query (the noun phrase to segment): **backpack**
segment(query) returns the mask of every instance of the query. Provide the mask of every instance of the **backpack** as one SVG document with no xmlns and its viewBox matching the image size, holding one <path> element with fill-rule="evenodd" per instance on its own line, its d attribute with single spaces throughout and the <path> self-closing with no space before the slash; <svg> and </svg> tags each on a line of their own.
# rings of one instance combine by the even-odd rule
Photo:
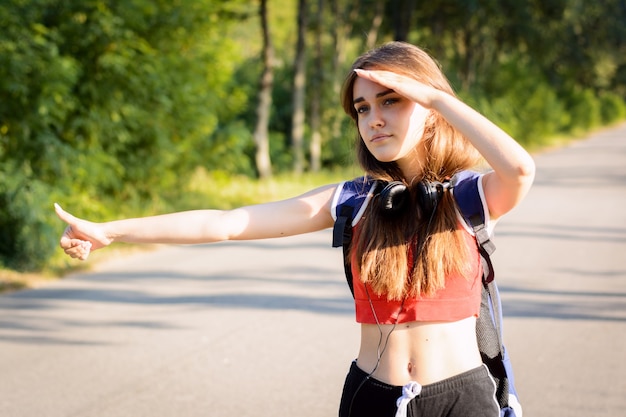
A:
<svg viewBox="0 0 626 417">
<path fill-rule="evenodd" d="M 464 220 L 473 230 L 481 257 L 483 267 L 482 290 L 480 312 L 476 325 L 476 332 L 479 349 L 483 362 L 487 367 L 496 384 L 496 398 L 499 404 L 501 417 L 522 417 L 522 408 L 517 398 L 511 362 L 503 343 L 502 328 L 503 321 L 500 298 L 490 257 L 495 249 L 485 225 L 485 213 L 480 195 L 479 182 L 481 177 L 477 172 L 463 171 L 452 178 L 450 182 L 460 212 Z M 377 182 L 367 177 L 360 177 L 340 185 L 333 201 L 336 207 L 334 215 L 335 219 L 333 230 L 333 247 L 343 247 L 345 276 L 354 297 L 353 281 L 350 263 L 349 248 L 352 237 L 352 228 L 360 219 L 371 198 Z"/>
</svg>

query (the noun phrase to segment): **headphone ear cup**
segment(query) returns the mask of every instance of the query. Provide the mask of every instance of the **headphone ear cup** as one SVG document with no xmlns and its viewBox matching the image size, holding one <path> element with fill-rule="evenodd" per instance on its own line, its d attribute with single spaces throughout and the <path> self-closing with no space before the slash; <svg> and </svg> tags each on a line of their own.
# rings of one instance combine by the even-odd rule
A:
<svg viewBox="0 0 626 417">
<path fill-rule="evenodd" d="M 378 196 L 378 208 L 382 213 L 391 215 L 396 214 L 402 211 L 406 205 L 409 198 L 409 191 L 407 186 L 403 183 L 399 181 L 393 181 L 386 184 L 380 192 Z"/>
<path fill-rule="evenodd" d="M 417 184 L 417 196 L 418 206 L 420 209 L 422 218 L 430 217 L 431 215 L 437 207 L 445 189 L 448 188 L 448 184 L 435 181 L 431 182 L 424 180 Z"/>
</svg>

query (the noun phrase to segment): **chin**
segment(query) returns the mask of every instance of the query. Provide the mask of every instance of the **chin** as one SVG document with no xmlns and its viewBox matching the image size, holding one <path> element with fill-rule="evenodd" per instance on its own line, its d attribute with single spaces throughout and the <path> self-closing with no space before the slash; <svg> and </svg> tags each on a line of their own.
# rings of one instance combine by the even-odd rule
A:
<svg viewBox="0 0 626 417">
<path fill-rule="evenodd" d="M 397 161 L 398 159 L 397 155 L 380 155 L 373 154 L 374 158 L 378 161 L 384 163 L 389 163 Z"/>
</svg>

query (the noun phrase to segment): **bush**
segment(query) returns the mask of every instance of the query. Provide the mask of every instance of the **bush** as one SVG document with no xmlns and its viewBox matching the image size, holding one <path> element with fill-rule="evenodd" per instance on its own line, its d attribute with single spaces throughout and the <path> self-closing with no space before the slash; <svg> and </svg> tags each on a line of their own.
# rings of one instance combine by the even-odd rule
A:
<svg viewBox="0 0 626 417">
<path fill-rule="evenodd" d="M 544 145 L 547 139 L 563 131 L 564 127 L 569 124 L 569 116 L 563 103 L 559 98 L 556 91 L 539 71 L 521 59 L 511 59 L 494 69 L 487 82 L 480 91 L 474 93 L 475 100 L 477 109 L 483 113 L 524 145 Z"/>
<path fill-rule="evenodd" d="M 587 131 L 601 125 L 602 121 L 600 101 L 591 89 L 575 89 L 570 92 L 566 98 L 566 106 L 570 116 L 570 122 L 568 126 L 568 130 L 575 133 Z"/>
<path fill-rule="evenodd" d="M 623 98 L 616 94 L 610 92 L 606 92 L 600 95 L 600 112 L 603 125 L 604 124 L 611 124 L 626 119 L 626 103 Z"/>
<path fill-rule="evenodd" d="M 3 186 L 0 190 L 0 267 L 5 267 L 20 271 L 35 270 L 44 266 L 57 247 L 58 231 L 50 220 L 53 215 L 51 195 L 48 185 L 33 180 L 27 182 L 15 181 L 9 183 L 3 182 Z"/>
</svg>

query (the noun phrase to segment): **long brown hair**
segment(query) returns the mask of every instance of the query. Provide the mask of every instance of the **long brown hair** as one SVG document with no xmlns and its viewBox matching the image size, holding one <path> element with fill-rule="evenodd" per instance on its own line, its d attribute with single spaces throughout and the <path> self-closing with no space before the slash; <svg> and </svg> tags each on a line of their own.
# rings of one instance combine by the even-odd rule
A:
<svg viewBox="0 0 626 417">
<path fill-rule="evenodd" d="M 433 216 L 419 216 L 416 193 L 416 184 L 407 182 L 396 162 L 379 162 L 367 149 L 359 132 L 356 143 L 358 161 L 367 174 L 375 179 L 387 181 L 403 181 L 408 187 L 411 194 L 409 210 L 400 215 L 389 218 L 376 209 L 375 199 L 369 206 L 359 225 L 351 250 L 357 261 L 362 281 L 370 285 L 377 294 L 387 294 L 388 299 L 398 300 L 410 295 L 430 295 L 445 286 L 445 277 L 451 273 L 465 274 L 469 269 L 467 244 L 465 236 L 459 231 L 454 200 L 449 192 L 445 192 Z M 359 57 L 354 63 L 344 83 L 342 94 L 342 104 L 345 111 L 358 124 L 358 115 L 353 104 L 353 87 L 357 76 L 353 69 L 372 69 L 389 71 L 407 76 L 451 95 L 455 94 L 439 65 L 423 50 L 413 45 L 401 42 L 389 42 Z M 473 146 L 436 111 L 432 110 L 426 120 L 423 135 L 417 146 L 423 146 L 422 178 L 416 180 L 444 181 L 458 172 L 475 166 L 480 161 L 480 155 Z"/>
</svg>

